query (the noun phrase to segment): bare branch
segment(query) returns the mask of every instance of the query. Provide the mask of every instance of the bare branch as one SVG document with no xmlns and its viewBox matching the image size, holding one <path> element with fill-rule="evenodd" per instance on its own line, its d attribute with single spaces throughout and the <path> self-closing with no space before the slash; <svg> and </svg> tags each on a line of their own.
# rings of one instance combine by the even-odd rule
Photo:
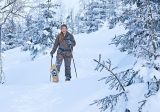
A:
<svg viewBox="0 0 160 112">
<path fill-rule="evenodd" d="M 142 109 L 145 104 L 146 104 L 147 100 L 144 100 L 137 103 L 141 103 L 141 105 L 138 110 L 138 112 L 142 112 Z"/>
<path fill-rule="evenodd" d="M 0 9 L 1 10 L 3 10 L 9 6 L 16 2 L 16 0 L 15 0 L 11 2 L 6 5 Z"/>
<path fill-rule="evenodd" d="M 115 72 L 114 74 L 112 70 L 111 70 L 106 66 L 100 62 L 94 59 L 95 63 L 96 62 L 101 66 L 111 73 L 117 80 L 118 81 L 120 86 L 121 86 L 122 90 L 125 91 L 125 89 L 119 79 L 116 75 Z M 111 66 L 110 64 L 109 66 Z M 110 63 L 110 62 L 109 61 L 109 63 Z"/>
</svg>

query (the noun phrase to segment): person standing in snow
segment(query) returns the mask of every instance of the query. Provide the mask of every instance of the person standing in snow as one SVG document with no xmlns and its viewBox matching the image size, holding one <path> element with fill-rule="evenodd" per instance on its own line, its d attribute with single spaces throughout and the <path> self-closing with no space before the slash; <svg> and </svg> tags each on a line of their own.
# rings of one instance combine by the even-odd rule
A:
<svg viewBox="0 0 160 112">
<path fill-rule="evenodd" d="M 70 33 L 68 31 L 67 25 L 63 24 L 62 26 L 61 24 L 61 31 L 58 35 L 56 39 L 53 47 L 50 53 L 52 58 L 53 58 L 53 55 L 56 51 L 57 50 L 56 62 L 56 66 L 59 73 L 60 72 L 61 64 L 62 66 L 62 62 L 64 59 L 65 69 L 65 75 L 66 79 L 64 80 L 69 81 L 71 80 L 71 61 L 73 57 L 72 53 L 73 49 L 73 48 L 76 44 L 76 42 L 73 35 Z M 57 49 L 58 47 L 58 51 Z"/>
</svg>

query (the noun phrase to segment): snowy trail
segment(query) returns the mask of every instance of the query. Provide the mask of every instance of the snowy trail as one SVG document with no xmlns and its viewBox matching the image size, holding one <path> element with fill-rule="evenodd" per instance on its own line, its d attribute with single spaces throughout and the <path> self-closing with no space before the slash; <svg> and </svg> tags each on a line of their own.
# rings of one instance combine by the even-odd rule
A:
<svg viewBox="0 0 160 112">
<path fill-rule="evenodd" d="M 100 73 L 95 71 L 94 70 L 96 64 L 93 60 L 94 58 L 98 58 L 99 53 L 100 54 L 104 55 L 104 58 L 109 58 L 114 62 L 112 63 L 121 67 L 132 64 L 130 60 L 131 57 L 127 56 L 124 54 L 120 53 L 118 49 L 113 46 L 109 46 L 110 41 L 113 36 L 118 33 L 123 33 L 124 29 L 118 27 L 113 30 L 108 30 L 104 28 L 97 32 L 90 34 L 81 34 L 75 36 L 77 42 L 77 46 L 74 50 L 74 56 L 77 68 L 78 75 L 78 79 L 75 78 L 74 68 L 72 64 L 72 72 L 73 80 L 70 82 L 64 82 L 64 69 L 63 64 L 60 74 L 60 84 L 53 84 L 49 82 L 49 76 L 50 58 L 48 55 L 44 56 L 39 56 L 34 62 L 29 60 L 29 53 L 21 52 L 19 48 L 12 50 L 6 52 L 5 54 L 4 71 L 6 75 L 7 83 L 0 87 L 0 101 L 4 101 L 0 103 L 1 107 L 0 108 L 0 112 L 16 112 L 99 112 L 95 106 L 89 106 L 90 103 L 92 103 L 93 99 L 97 99 L 101 96 L 105 96 L 110 93 L 104 85 L 103 82 L 96 81 L 102 77 L 102 76 L 106 75 L 105 72 Z M 121 61 L 125 59 L 125 62 Z M 55 62 L 55 55 L 54 60 Z"/>
<path fill-rule="evenodd" d="M 101 84 L 97 82 L 97 77 L 91 79 L 83 80 L 83 84 L 81 80 L 75 80 L 71 82 L 66 83 L 54 84 L 46 84 L 38 85 L 30 86 L 32 85 L 20 86 L 2 86 L 0 89 L 4 90 L 3 91 L 3 95 L 2 92 L 0 95 L 4 97 L 0 100 L 5 102 L 0 105 L 5 109 L 5 112 L 52 112 L 55 110 L 59 112 L 64 112 L 64 110 L 66 111 L 73 112 L 78 109 L 78 112 L 84 112 L 81 110 L 89 106 L 89 104 L 93 101 L 91 97 L 91 95 L 97 95 L 97 92 L 102 91 L 104 91 L 98 94 L 105 94 L 104 90 L 105 91 L 106 91 Z M 8 101 L 5 101 L 7 97 Z M 63 104 L 63 108 L 61 107 Z"/>
</svg>

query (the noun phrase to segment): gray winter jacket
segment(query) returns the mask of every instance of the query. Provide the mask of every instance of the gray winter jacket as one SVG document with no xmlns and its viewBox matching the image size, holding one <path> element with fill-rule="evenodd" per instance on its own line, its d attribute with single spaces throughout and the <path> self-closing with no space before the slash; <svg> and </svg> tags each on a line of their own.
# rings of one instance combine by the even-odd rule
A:
<svg viewBox="0 0 160 112">
<path fill-rule="evenodd" d="M 73 49 L 73 48 L 76 44 L 75 40 L 73 36 L 73 35 L 68 32 L 67 32 L 65 36 L 64 41 L 63 40 L 60 44 L 59 38 L 60 40 L 60 34 L 58 35 L 55 41 L 54 45 L 52 49 L 51 54 L 54 54 L 56 52 L 57 48 L 58 48 L 58 49 L 57 53 L 60 54 L 65 53 L 65 52 L 69 54 L 67 55 L 71 55 L 71 53 Z"/>
</svg>

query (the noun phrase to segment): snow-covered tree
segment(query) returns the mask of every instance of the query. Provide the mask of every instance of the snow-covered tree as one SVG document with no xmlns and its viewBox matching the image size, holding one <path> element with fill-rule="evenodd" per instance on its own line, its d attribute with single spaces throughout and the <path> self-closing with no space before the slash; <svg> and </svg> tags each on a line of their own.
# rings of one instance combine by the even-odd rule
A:
<svg viewBox="0 0 160 112">
<path fill-rule="evenodd" d="M 96 68 L 94 69 L 101 72 L 101 71 L 105 70 L 107 71 L 109 75 L 100 79 L 99 81 L 104 80 L 105 80 L 105 84 L 107 84 L 111 90 L 113 89 L 119 92 L 116 92 L 116 94 L 107 96 L 104 98 L 97 100 L 96 100 L 90 105 L 97 104 L 99 106 L 100 106 L 101 111 L 104 111 L 109 110 L 110 112 L 115 111 L 115 107 L 116 107 L 118 103 L 125 105 L 124 112 L 130 112 L 130 111 L 126 105 L 129 99 L 128 98 L 128 92 L 126 88 L 131 85 L 137 83 L 141 83 L 143 82 L 143 78 L 139 76 L 139 70 L 135 71 L 134 69 L 134 65 L 133 67 L 123 71 L 117 71 L 118 67 L 113 67 L 111 60 L 103 61 L 101 55 L 99 55 L 99 59 L 94 59 L 94 60 L 97 64 Z"/>
<path fill-rule="evenodd" d="M 159 56 L 159 47 L 158 47 L 160 42 L 159 37 L 159 15 L 160 17 L 159 10 L 159 5 L 149 0 L 148 0 L 144 2 L 141 2 L 141 5 L 138 5 L 138 7 L 134 9 L 134 5 L 124 11 L 122 15 L 117 18 L 117 19 L 123 23 L 124 23 L 126 29 L 128 29 L 128 31 L 127 33 L 123 35 L 117 36 L 113 39 L 113 43 L 117 45 L 121 45 L 120 48 L 121 51 L 126 51 L 130 54 L 132 54 L 136 56 L 137 57 L 141 57 L 151 61 L 152 60 L 156 60 Z"/>
<path fill-rule="evenodd" d="M 13 19 L 12 17 L 10 20 L 9 18 L 3 26 L 2 29 L 2 40 L 5 45 L 3 46 L 2 51 L 3 51 L 7 50 L 12 49 L 21 45 L 22 44 L 23 30 L 20 25 L 21 24 L 16 23 Z"/>
<path fill-rule="evenodd" d="M 109 19 L 110 28 L 114 28 L 114 27 L 117 23 L 121 23 L 126 29 L 127 33 L 117 36 L 115 36 L 112 41 L 112 44 L 115 44 L 119 48 L 121 52 L 126 52 L 131 55 L 132 55 L 137 58 L 137 62 L 135 64 L 133 68 L 133 71 L 137 71 L 138 70 L 139 72 L 130 72 L 132 77 L 136 73 L 141 76 L 145 79 L 144 82 L 147 86 L 147 91 L 144 95 L 145 97 L 143 101 L 140 101 L 137 103 L 141 104 L 137 112 L 143 112 L 143 108 L 147 101 L 150 96 L 154 95 L 159 92 L 160 86 L 160 81 L 159 77 L 160 73 L 160 62 L 159 64 L 160 56 L 160 23 L 160 11 L 160 1 L 156 0 L 121 0 L 120 5 L 118 4 L 116 8 L 113 12 L 115 12 Z M 116 101 L 120 101 L 117 99 L 120 95 L 112 95 L 110 96 L 100 100 L 96 100 L 95 103 L 99 105 L 102 105 L 101 108 L 103 112 L 104 110 L 110 108 L 111 112 L 117 102 L 113 102 Z M 121 84 L 125 89 L 125 84 L 123 85 L 123 79 L 126 83 L 129 78 L 128 76 L 126 80 L 125 77 L 121 78 L 118 73 L 116 73 L 116 77 L 118 77 L 119 81 L 115 80 L 115 82 L 113 77 L 107 77 L 107 79 L 106 83 L 111 82 L 109 86 L 110 86 L 111 88 L 122 87 Z M 96 61 L 98 64 L 98 68 L 102 69 L 105 68 L 108 72 L 109 70 L 113 76 L 114 73 L 112 70 L 112 66 L 107 66 L 106 65 L 106 61 L 102 62 L 98 61 Z M 144 69 L 147 71 L 153 71 L 151 72 L 145 72 L 144 74 Z M 121 81 L 121 83 L 120 87 L 116 85 L 120 83 Z M 110 61 L 108 62 L 107 60 L 107 65 L 108 64 L 110 65 Z M 117 8 L 119 11 L 119 13 L 116 12 Z M 128 108 L 125 112 L 129 112 Z M 117 5 L 111 4 L 115 6 Z"/>
<path fill-rule="evenodd" d="M 128 2 L 126 1 L 125 0 L 124 4 L 128 4 L 130 7 L 123 12 L 122 15 L 117 18 L 120 21 L 125 25 L 125 28 L 129 31 L 125 34 L 121 35 L 115 37 L 112 41 L 116 46 L 119 46 L 121 52 L 129 52 L 127 53 L 136 56 L 134 57 L 140 58 L 145 60 L 145 62 L 141 64 L 148 69 L 152 69 L 152 68 L 159 72 L 160 72 L 158 59 L 159 61 L 160 57 L 160 53 L 159 55 L 160 49 L 160 32 L 159 28 L 160 24 L 159 20 L 160 15 L 159 10 L 160 4 L 155 1 L 151 0 L 141 1 L 139 0 L 136 2 L 135 3 L 128 0 Z M 152 74 L 152 76 L 156 76 L 158 74 Z"/>
<path fill-rule="evenodd" d="M 118 21 L 116 19 L 117 16 L 121 14 L 121 10 L 124 10 L 122 9 L 126 7 L 122 5 L 121 4 L 121 0 L 108 0 L 106 1 L 107 3 L 106 2 L 107 6 L 106 4 L 107 9 L 106 7 L 107 11 L 106 9 L 107 15 L 107 20 L 109 24 L 109 27 L 110 29 L 114 27 Z"/>
<path fill-rule="evenodd" d="M 74 11 L 72 8 L 68 15 L 66 19 L 66 23 L 68 27 L 70 32 L 73 33 L 75 32 L 75 28 L 74 15 L 73 11 Z"/>
<path fill-rule="evenodd" d="M 3 73 L 2 58 L 2 54 L 1 56 L 2 52 L 2 44 L 1 46 L 2 42 L 2 38 L 1 35 L 3 34 L 2 32 L 2 28 L 3 26 L 9 18 L 13 17 L 17 17 L 21 16 L 20 12 L 21 13 L 23 12 L 24 4 L 25 4 L 24 1 L 20 0 L 1 0 L 0 2 L 0 83 L 1 83 L 5 82 L 3 80 L 4 78 L 2 77 Z"/>
<path fill-rule="evenodd" d="M 51 0 L 47 0 L 47 1 L 43 3 L 39 3 L 39 4 L 36 8 L 32 9 L 31 10 L 32 13 L 29 13 L 26 19 L 26 27 L 25 36 L 24 40 L 27 42 L 23 48 L 25 50 L 30 50 L 32 55 L 32 59 L 34 59 L 37 55 L 38 54 L 42 52 L 45 52 L 45 49 L 51 47 L 53 43 L 59 28 L 62 22 L 61 16 L 59 12 L 61 8 L 61 4 L 57 3 L 53 3 Z M 29 41 L 33 44 L 28 45 L 28 41 Z M 33 15 L 36 14 L 36 17 L 31 15 Z M 29 46 L 31 47 L 28 47 Z"/>
<path fill-rule="evenodd" d="M 91 1 L 86 3 L 86 2 L 82 4 L 84 9 L 81 9 L 80 12 L 77 17 L 80 22 L 79 27 L 80 28 L 82 33 L 85 32 L 90 33 L 96 31 L 101 27 L 102 27 L 105 21 L 106 21 L 107 15 L 106 10 L 107 6 L 106 8 L 106 2 L 107 4 L 106 0 L 93 0 Z"/>
</svg>

